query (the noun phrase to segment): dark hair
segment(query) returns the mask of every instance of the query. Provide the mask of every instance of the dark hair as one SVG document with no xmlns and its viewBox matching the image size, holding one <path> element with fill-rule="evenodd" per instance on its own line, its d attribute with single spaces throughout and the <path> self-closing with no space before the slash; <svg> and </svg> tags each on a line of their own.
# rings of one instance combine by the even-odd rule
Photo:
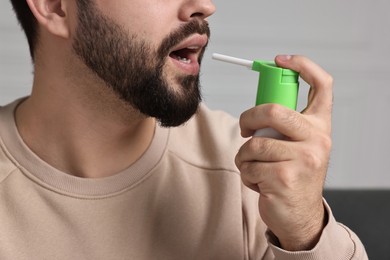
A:
<svg viewBox="0 0 390 260">
<path fill-rule="evenodd" d="M 27 0 L 11 0 L 12 5 L 15 12 L 18 20 L 20 24 L 26 35 L 28 42 L 30 50 L 30 54 L 33 61 L 34 61 L 34 53 L 36 46 L 36 45 L 38 38 L 38 25 L 37 21 L 35 17 L 31 11 L 26 1 Z"/>
</svg>

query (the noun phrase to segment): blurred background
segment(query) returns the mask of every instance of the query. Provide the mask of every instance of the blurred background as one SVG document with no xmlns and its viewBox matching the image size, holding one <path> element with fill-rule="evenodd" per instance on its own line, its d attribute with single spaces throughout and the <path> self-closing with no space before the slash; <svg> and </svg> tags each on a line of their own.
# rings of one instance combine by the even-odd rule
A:
<svg viewBox="0 0 390 260">
<path fill-rule="evenodd" d="M 203 61 L 202 74 L 202 83 L 205 102 L 212 108 L 226 111 L 238 117 L 241 112 L 253 106 L 255 99 L 258 74 L 241 67 L 212 60 L 210 55 L 215 52 L 247 59 L 273 59 L 276 54 L 302 54 L 309 57 L 334 76 L 333 148 L 326 185 L 331 188 L 390 188 L 389 156 L 390 136 L 390 120 L 387 116 L 390 111 L 390 68 L 389 64 L 390 58 L 390 2 L 386 0 L 343 0 L 312 1 L 308 0 L 280 1 L 251 1 L 245 0 L 237 1 L 213 0 L 218 10 L 209 20 L 212 32 L 211 40 Z M 8 0 L 0 1 L 0 105 L 4 105 L 19 97 L 29 95 L 32 79 L 32 69 L 26 40 L 17 23 Z M 301 111 L 305 106 L 308 86 L 302 80 L 298 107 Z"/>
</svg>

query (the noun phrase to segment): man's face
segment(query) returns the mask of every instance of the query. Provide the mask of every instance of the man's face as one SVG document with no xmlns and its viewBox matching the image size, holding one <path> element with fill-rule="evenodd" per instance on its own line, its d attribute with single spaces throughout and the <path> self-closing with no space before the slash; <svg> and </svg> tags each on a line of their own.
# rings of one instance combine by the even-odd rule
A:
<svg viewBox="0 0 390 260">
<path fill-rule="evenodd" d="M 78 24 L 73 45 L 73 49 L 77 56 L 97 75 L 105 82 L 107 87 L 111 89 L 122 99 L 145 115 L 156 118 L 162 126 L 178 126 L 187 121 L 196 111 L 201 99 L 199 80 L 199 65 L 205 49 L 210 34 L 208 24 L 204 20 L 196 18 L 181 24 L 168 31 L 166 25 L 159 23 L 159 17 L 155 17 L 154 26 L 149 21 L 142 27 L 138 27 L 139 19 L 135 19 L 133 24 L 122 25 L 105 14 L 94 4 L 93 0 L 78 0 Z"/>
</svg>

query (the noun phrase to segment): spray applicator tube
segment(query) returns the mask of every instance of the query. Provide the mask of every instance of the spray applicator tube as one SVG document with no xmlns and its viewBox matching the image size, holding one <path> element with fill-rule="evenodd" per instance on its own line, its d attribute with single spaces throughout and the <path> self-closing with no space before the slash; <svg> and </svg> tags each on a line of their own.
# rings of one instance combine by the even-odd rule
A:
<svg viewBox="0 0 390 260">
<path fill-rule="evenodd" d="M 256 60 L 252 61 L 214 53 L 212 56 L 214 59 L 238 65 L 244 66 L 255 71 L 260 72 L 258 83 L 257 95 L 256 100 L 256 105 L 259 105 L 269 103 L 274 103 L 282 105 L 291 109 L 295 110 L 297 105 L 298 92 L 299 88 L 298 73 L 292 70 L 278 67 L 273 61 Z M 272 128 L 266 128 L 264 129 L 257 130 L 254 136 L 262 136 L 280 139 L 283 136 Z"/>
</svg>

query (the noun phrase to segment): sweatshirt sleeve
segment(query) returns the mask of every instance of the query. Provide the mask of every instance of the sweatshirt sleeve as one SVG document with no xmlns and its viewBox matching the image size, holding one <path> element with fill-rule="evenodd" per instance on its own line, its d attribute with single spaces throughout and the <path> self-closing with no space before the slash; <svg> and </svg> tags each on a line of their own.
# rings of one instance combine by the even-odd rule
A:
<svg viewBox="0 0 390 260">
<path fill-rule="evenodd" d="M 277 246 L 277 240 L 270 231 L 267 231 L 267 237 L 269 246 L 275 258 L 267 258 L 263 260 L 271 259 L 280 260 L 320 260 L 324 259 L 351 260 L 364 260 L 368 259 L 365 249 L 357 235 L 347 227 L 340 223 L 336 222 L 329 206 L 324 199 L 324 204 L 328 214 L 328 222 L 324 229 L 319 241 L 317 245 L 312 250 L 308 251 L 289 252 L 282 249 Z"/>
</svg>

